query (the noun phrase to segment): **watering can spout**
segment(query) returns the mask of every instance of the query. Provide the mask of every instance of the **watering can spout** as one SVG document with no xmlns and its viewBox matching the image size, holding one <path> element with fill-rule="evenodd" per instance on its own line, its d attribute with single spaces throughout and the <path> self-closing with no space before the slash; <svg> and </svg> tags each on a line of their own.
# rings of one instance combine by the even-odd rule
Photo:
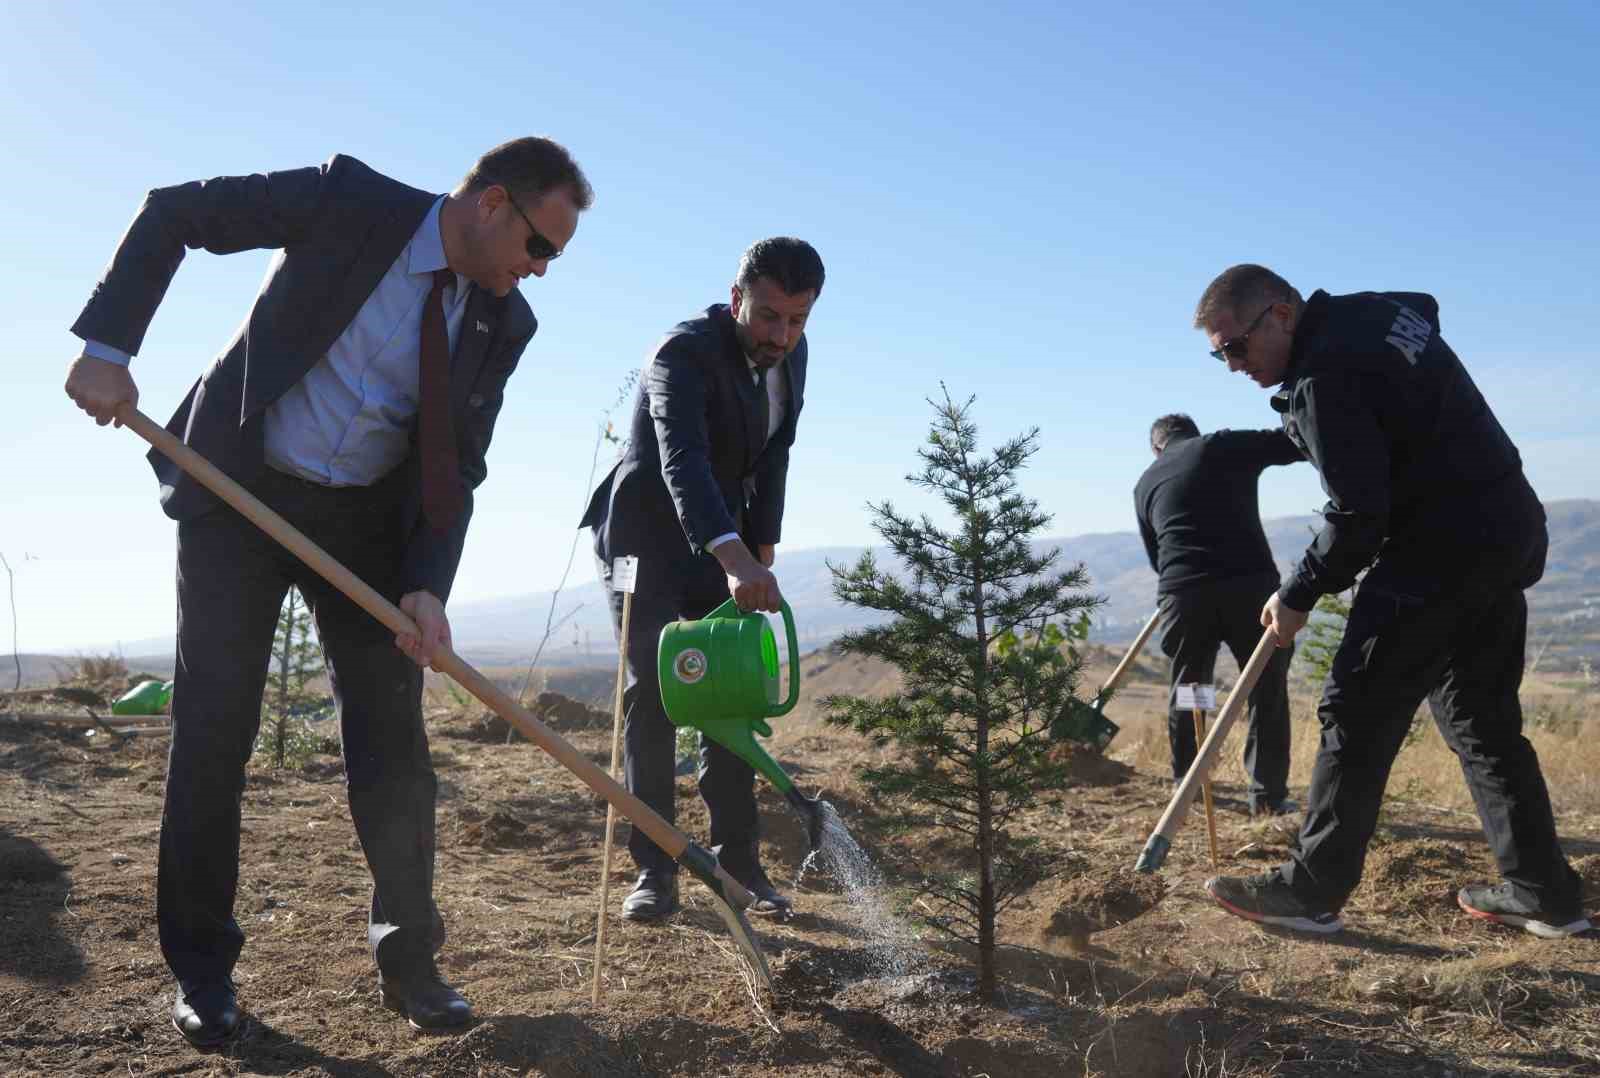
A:
<svg viewBox="0 0 1600 1078">
<path fill-rule="evenodd" d="M 818 799 L 806 797 L 796 788 L 792 786 L 785 794 L 786 799 L 801 817 L 806 824 L 808 843 L 808 852 L 817 850 L 822 847 L 825 822 L 822 802 Z"/>
</svg>

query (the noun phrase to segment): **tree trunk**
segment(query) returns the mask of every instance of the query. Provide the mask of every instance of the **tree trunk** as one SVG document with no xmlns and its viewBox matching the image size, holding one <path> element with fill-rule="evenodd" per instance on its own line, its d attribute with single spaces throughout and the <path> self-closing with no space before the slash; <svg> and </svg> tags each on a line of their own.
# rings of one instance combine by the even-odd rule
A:
<svg viewBox="0 0 1600 1078">
<path fill-rule="evenodd" d="M 992 794 L 989 781 L 989 767 L 986 757 L 989 721 L 986 714 L 981 714 L 977 723 L 979 752 L 978 775 L 978 848 L 980 867 L 979 894 L 979 940 L 980 962 L 979 995 L 985 1002 L 993 999 L 996 987 L 994 956 L 996 944 L 996 901 L 994 881 L 994 832 L 992 818 Z"/>
<path fill-rule="evenodd" d="M 286 751 L 286 734 L 290 660 L 293 653 L 296 619 L 296 604 L 297 592 L 291 588 L 286 599 L 286 614 L 280 615 L 283 626 L 281 650 L 279 654 L 278 687 L 278 701 L 275 730 L 275 766 L 280 769 L 285 765 Z"/>
<path fill-rule="evenodd" d="M 975 567 L 974 598 L 976 648 L 978 667 L 974 681 L 974 699 L 976 714 L 976 767 L 979 879 L 978 925 L 979 929 L 979 997 L 986 1002 L 994 998 L 996 986 L 995 962 L 995 893 L 993 863 L 994 843 L 989 753 L 990 728 L 987 687 L 988 647 L 986 598 L 983 579 L 985 568 L 981 559 Z"/>
</svg>

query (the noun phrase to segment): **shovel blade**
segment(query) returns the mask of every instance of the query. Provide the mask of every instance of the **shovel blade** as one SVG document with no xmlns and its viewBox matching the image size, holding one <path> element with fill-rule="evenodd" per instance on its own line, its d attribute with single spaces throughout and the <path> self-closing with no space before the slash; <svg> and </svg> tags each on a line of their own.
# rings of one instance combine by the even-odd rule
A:
<svg viewBox="0 0 1600 1078">
<path fill-rule="evenodd" d="M 1070 697 L 1052 725 L 1051 735 L 1058 739 L 1070 740 L 1085 744 L 1103 752 L 1121 728 L 1103 715 L 1102 709 L 1104 701 L 1100 697 L 1091 705 L 1075 697 Z"/>
<path fill-rule="evenodd" d="M 724 922 L 739 952 L 757 983 L 769 992 L 774 991 L 774 982 L 753 930 L 740 907 L 731 896 L 719 871 L 718 861 L 710 852 L 691 841 L 678 860 L 712 892 L 713 906 Z M 748 904 L 749 896 L 746 892 L 742 904 Z"/>
<path fill-rule="evenodd" d="M 1170 842 L 1165 836 L 1155 835 L 1150 838 L 1137 859 L 1134 870 L 1139 873 L 1150 874 L 1154 873 L 1161 868 L 1165 861 L 1167 853 L 1170 848 Z"/>
</svg>

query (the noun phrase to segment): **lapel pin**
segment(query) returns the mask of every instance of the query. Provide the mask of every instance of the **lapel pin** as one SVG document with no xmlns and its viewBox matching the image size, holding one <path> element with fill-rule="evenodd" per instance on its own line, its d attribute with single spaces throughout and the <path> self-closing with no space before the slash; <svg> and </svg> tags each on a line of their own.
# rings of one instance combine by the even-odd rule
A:
<svg viewBox="0 0 1600 1078">
<path fill-rule="evenodd" d="M 489 333 L 489 327 L 487 323 L 481 320 L 476 320 L 476 331 L 482 333 Z"/>
</svg>

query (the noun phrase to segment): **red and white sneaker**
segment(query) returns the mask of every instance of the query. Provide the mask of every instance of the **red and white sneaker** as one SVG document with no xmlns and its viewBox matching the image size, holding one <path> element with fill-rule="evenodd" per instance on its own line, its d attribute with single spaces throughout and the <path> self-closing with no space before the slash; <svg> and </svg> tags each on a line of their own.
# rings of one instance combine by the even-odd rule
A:
<svg viewBox="0 0 1600 1078">
<path fill-rule="evenodd" d="M 1551 939 L 1563 938 L 1586 931 L 1592 927 L 1590 920 L 1577 911 L 1549 911 L 1541 909 L 1537 901 L 1527 890 L 1507 881 L 1498 885 L 1470 885 L 1458 891 L 1458 903 L 1464 911 L 1476 917 L 1520 928 L 1542 938 Z"/>
</svg>

